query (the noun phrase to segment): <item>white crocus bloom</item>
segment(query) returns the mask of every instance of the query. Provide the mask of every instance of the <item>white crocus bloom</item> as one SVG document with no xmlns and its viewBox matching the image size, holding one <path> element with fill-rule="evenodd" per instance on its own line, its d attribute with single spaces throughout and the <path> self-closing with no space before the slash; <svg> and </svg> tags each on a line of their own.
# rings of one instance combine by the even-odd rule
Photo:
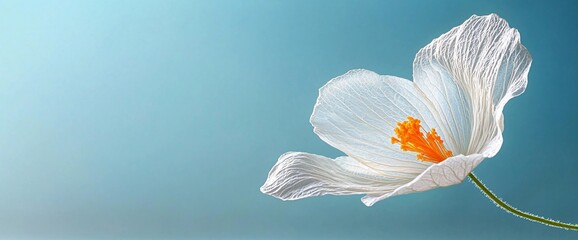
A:
<svg viewBox="0 0 578 240">
<path fill-rule="evenodd" d="M 319 96 L 310 120 L 319 138 L 348 155 L 334 159 L 303 152 L 290 152 L 282 155 L 270 172 L 267 180 L 261 188 L 262 192 L 284 200 L 292 200 L 328 194 L 336 195 L 365 194 L 361 201 L 368 206 L 389 197 L 453 185 L 462 182 L 471 171 L 486 158 L 493 157 L 502 146 L 503 119 L 502 110 L 510 99 L 523 93 L 527 84 L 527 76 L 531 63 L 531 55 L 521 43 L 518 31 L 509 27 L 507 22 L 496 15 L 474 16 L 433 41 L 417 53 L 413 66 L 413 81 L 392 76 L 382 75 L 366 70 L 353 70 L 330 81 L 320 89 Z"/>
</svg>

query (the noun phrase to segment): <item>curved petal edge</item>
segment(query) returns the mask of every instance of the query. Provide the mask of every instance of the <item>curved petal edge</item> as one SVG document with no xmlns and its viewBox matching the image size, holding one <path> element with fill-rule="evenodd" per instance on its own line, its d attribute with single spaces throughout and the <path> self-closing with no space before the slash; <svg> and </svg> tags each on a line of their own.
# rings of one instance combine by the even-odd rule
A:
<svg viewBox="0 0 578 240">
<path fill-rule="evenodd" d="M 492 157 L 501 149 L 503 127 L 500 126 L 502 120 L 502 110 L 510 99 L 523 93 L 528 83 L 528 74 L 532 60 L 531 55 L 521 42 L 519 33 L 515 28 L 511 28 L 507 22 L 495 14 L 483 16 L 472 16 L 462 24 L 441 35 L 419 51 L 414 59 L 414 81 L 426 94 L 432 98 L 437 112 L 440 112 L 444 122 L 448 123 L 452 127 L 460 142 L 467 144 L 467 149 L 462 150 L 462 154 L 482 153 L 486 157 Z M 469 120 L 470 124 L 466 125 L 452 118 L 457 115 Z"/>
<path fill-rule="evenodd" d="M 468 156 L 460 155 L 449 158 L 440 163 L 432 165 L 412 181 L 399 187 L 392 192 L 381 195 L 373 195 L 369 194 L 361 199 L 366 206 L 371 206 L 377 202 L 390 197 L 406 194 L 425 191 L 440 187 L 445 187 L 460 183 L 464 180 L 471 171 L 480 163 L 485 159 L 482 154 L 473 154 Z"/>
<path fill-rule="evenodd" d="M 340 157 L 336 159 L 331 159 L 326 157 L 308 153 L 298 152 L 288 152 L 279 157 L 278 161 L 272 168 L 264 185 L 260 188 L 261 192 L 283 200 L 295 200 L 304 198 L 329 194 L 334 195 L 365 194 L 375 194 L 380 195 L 391 192 L 403 184 L 407 183 L 407 180 L 391 179 L 379 175 L 374 171 L 355 160 L 349 157 Z"/>
</svg>

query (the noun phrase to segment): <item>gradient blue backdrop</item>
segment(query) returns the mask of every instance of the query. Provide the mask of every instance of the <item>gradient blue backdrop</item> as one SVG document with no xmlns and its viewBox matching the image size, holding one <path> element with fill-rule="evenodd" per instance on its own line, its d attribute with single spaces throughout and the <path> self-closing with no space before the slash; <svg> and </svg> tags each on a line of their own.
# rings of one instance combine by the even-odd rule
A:
<svg viewBox="0 0 578 240">
<path fill-rule="evenodd" d="M 467 239 L 578 239 L 578 233 L 550 228 L 516 218 L 495 207 L 469 182 L 448 188 L 392 198 L 367 208 L 359 200 L 360 196 L 329 196 L 286 203 L 258 192 L 277 156 L 287 151 L 304 151 L 335 157 L 342 154 L 316 137 L 308 121 L 319 89 L 326 81 L 356 67 L 411 79 L 413 58 L 420 48 L 474 14 L 497 13 L 521 32 L 522 40 L 534 57 L 526 93 L 510 102 L 505 109 L 504 145 L 498 155 L 477 167 L 476 173 L 493 191 L 518 208 L 563 221 L 578 223 L 578 127 L 578 6 L 570 1 L 297 1 L 1 1 L 0 10 L 0 239 Z"/>
</svg>

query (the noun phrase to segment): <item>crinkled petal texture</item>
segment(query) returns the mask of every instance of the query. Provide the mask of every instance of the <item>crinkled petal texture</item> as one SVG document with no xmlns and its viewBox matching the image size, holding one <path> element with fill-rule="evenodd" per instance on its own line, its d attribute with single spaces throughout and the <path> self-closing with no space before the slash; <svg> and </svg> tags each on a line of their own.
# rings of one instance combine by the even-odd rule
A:
<svg viewBox="0 0 578 240">
<path fill-rule="evenodd" d="M 524 92 L 531 60 L 529 53 L 520 43 L 518 32 L 496 15 L 473 16 L 461 25 L 444 34 L 419 51 L 414 62 L 414 82 L 391 76 L 383 76 L 367 70 L 353 70 L 330 81 L 322 88 L 310 120 L 320 138 L 332 146 L 344 152 L 348 157 L 333 159 L 306 153 L 288 153 L 280 157 L 261 190 L 266 193 L 284 200 L 290 200 L 322 195 L 367 194 L 361 200 L 369 206 L 380 200 L 393 196 L 432 189 L 459 183 L 485 158 L 494 156 L 502 145 L 502 109 L 508 100 Z M 416 153 L 403 151 L 391 142 L 397 122 L 403 121 L 409 116 L 420 119 L 424 130 L 435 128 L 444 141 L 444 145 L 456 155 L 436 164 L 417 160 Z"/>
<path fill-rule="evenodd" d="M 375 171 L 361 164 L 357 161 L 349 157 L 340 157 L 336 159 L 332 159 L 318 155 L 300 152 L 289 152 L 282 155 L 270 172 L 267 180 L 261 188 L 262 192 L 284 200 L 294 200 L 303 198 L 328 194 L 336 195 L 359 194 L 380 194 L 384 192 L 391 192 L 406 182 L 394 179 L 389 179 L 380 175 Z"/>
<path fill-rule="evenodd" d="M 526 48 L 521 44 L 518 30 L 509 27 L 507 22 L 496 15 L 492 14 L 487 16 L 473 16 L 462 24 L 439 37 L 418 52 L 414 61 L 414 81 L 418 86 L 430 99 L 439 121 L 445 123 L 449 134 L 457 144 L 457 152 L 464 154 L 482 153 L 487 158 L 492 157 L 498 152 L 502 144 L 503 119 L 502 112 L 504 106 L 510 99 L 523 93 L 527 85 L 527 77 L 532 59 Z"/>
<path fill-rule="evenodd" d="M 480 154 L 473 154 L 468 156 L 460 155 L 451 157 L 438 164 L 434 164 L 429 167 L 412 181 L 400 186 L 393 191 L 378 196 L 371 193 L 369 193 L 361 199 L 369 207 L 378 201 L 394 196 L 411 193 L 425 191 L 436 188 L 449 186 L 463 181 L 467 176 L 477 165 L 483 161 L 484 157 Z"/>
<path fill-rule="evenodd" d="M 480 154 L 452 157 L 438 164 L 433 164 L 416 160 L 416 153 L 402 151 L 390 142 L 397 121 L 402 121 L 409 115 L 423 119 L 424 128 L 439 128 L 440 124 L 435 119 L 427 99 L 411 81 L 389 76 L 381 76 L 368 70 L 352 70 L 346 74 L 332 80 L 320 90 L 320 96 L 311 119 L 317 134 L 326 142 L 346 153 L 348 156 L 334 159 L 307 153 L 287 153 L 281 156 L 269 174 L 268 179 L 260 191 L 284 200 L 292 200 L 315 196 L 326 195 L 366 194 L 362 201 L 369 206 L 387 197 L 460 183 L 474 167 L 478 165 L 483 159 Z"/>
<path fill-rule="evenodd" d="M 440 128 L 438 123 L 427 99 L 416 87 L 411 81 L 391 76 L 382 76 L 367 70 L 353 70 L 332 80 L 322 87 L 310 121 L 319 137 L 326 142 L 367 166 L 378 171 L 385 176 L 410 181 L 426 169 L 431 164 L 417 160 L 416 153 L 400 151 L 399 145 L 391 145 L 391 137 L 395 135 L 394 130 L 398 122 L 405 120 L 409 115 L 422 120 L 422 125 L 425 129 Z M 448 136 L 441 132 L 441 137 L 445 140 Z"/>
<path fill-rule="evenodd" d="M 410 182 L 403 179 L 393 179 L 382 176 L 376 171 L 362 164 L 358 161 L 350 157 L 340 157 L 333 159 L 313 154 L 300 152 L 289 152 L 282 155 L 270 172 L 267 180 L 261 188 L 262 192 L 283 200 L 295 200 L 304 198 L 329 194 L 334 195 L 368 194 L 362 198 L 362 202 L 368 206 L 388 197 L 416 192 L 426 191 L 433 188 L 449 186 L 461 182 L 483 159 L 482 155 L 478 154 L 467 156 L 460 155 L 452 157 L 438 164 L 432 164 Z"/>
</svg>

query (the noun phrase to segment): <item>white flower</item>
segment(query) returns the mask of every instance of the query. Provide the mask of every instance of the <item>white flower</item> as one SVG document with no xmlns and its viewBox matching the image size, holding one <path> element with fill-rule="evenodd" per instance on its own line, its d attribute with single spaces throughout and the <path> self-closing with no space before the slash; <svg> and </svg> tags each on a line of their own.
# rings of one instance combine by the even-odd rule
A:
<svg viewBox="0 0 578 240">
<path fill-rule="evenodd" d="M 502 146 L 503 119 L 502 110 L 510 99 L 523 93 L 527 84 L 527 76 L 531 63 L 531 56 L 521 43 L 518 31 L 508 26 L 507 22 L 495 14 L 484 16 L 474 16 L 433 41 L 417 53 L 413 66 L 414 81 L 375 73 L 367 70 L 352 70 L 341 76 L 333 79 L 319 90 L 319 96 L 310 120 L 315 132 L 323 140 L 348 155 L 334 159 L 303 152 L 291 152 L 283 154 L 270 172 L 267 180 L 261 188 L 262 192 L 284 200 L 292 200 L 328 194 L 337 195 L 366 194 L 361 200 L 368 206 L 386 198 L 398 195 L 428 190 L 460 183 L 483 160 L 494 156 Z"/>
</svg>

